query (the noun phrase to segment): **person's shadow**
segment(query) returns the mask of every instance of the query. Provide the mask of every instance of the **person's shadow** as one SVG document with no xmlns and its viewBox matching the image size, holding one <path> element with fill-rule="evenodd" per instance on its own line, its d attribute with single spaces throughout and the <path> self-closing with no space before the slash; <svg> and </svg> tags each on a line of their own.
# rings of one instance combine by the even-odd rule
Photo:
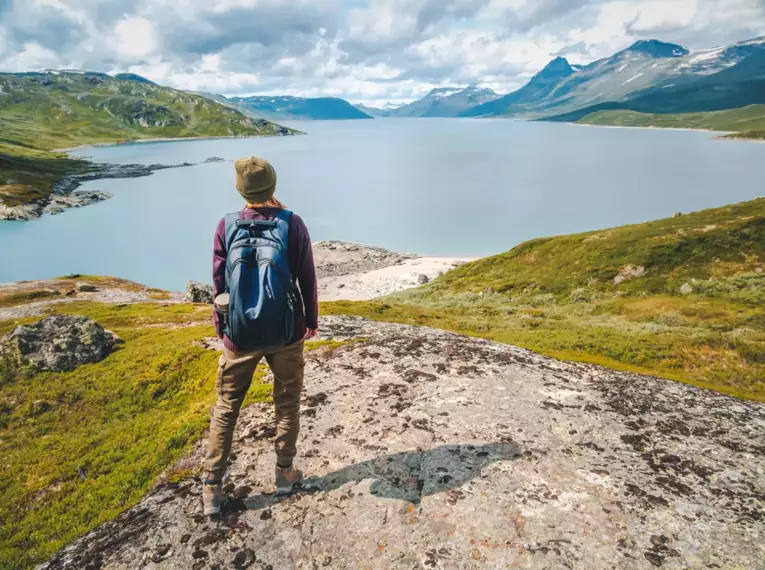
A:
<svg viewBox="0 0 765 570">
<path fill-rule="evenodd" d="M 430 450 L 406 452 L 384 456 L 346 467 L 321 477 L 308 477 L 301 486 L 290 494 L 326 492 L 334 490 L 352 481 L 374 480 L 370 488 L 371 494 L 381 497 L 404 500 L 414 504 L 419 503 L 423 497 L 459 487 L 478 476 L 485 467 L 495 462 L 516 459 L 522 455 L 518 444 L 509 442 L 478 445 L 444 445 Z M 278 504 L 291 495 L 264 494 L 229 501 L 226 510 L 230 512 L 260 509 Z"/>
</svg>

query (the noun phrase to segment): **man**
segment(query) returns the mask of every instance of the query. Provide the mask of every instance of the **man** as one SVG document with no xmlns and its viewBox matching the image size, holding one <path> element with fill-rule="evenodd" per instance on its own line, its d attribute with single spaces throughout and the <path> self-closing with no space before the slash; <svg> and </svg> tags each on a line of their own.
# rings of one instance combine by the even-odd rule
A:
<svg viewBox="0 0 765 570">
<path fill-rule="evenodd" d="M 276 457 L 275 482 L 278 493 L 289 492 L 302 481 L 302 473 L 293 466 L 299 429 L 300 402 L 304 369 L 303 346 L 305 340 L 315 337 L 318 331 L 318 301 L 315 270 L 309 233 L 301 218 L 290 212 L 275 198 L 276 174 L 271 164 L 261 158 L 251 157 L 235 161 L 236 187 L 246 202 L 244 209 L 221 219 L 215 233 L 213 253 L 213 290 L 217 302 L 214 317 L 217 332 L 225 347 L 219 363 L 216 381 L 218 396 L 213 412 L 205 462 L 206 477 L 203 489 L 203 505 L 205 515 L 218 515 L 225 500 L 222 485 L 239 411 L 259 362 L 265 357 L 274 375 L 274 399 L 277 431 L 275 442 Z"/>
</svg>

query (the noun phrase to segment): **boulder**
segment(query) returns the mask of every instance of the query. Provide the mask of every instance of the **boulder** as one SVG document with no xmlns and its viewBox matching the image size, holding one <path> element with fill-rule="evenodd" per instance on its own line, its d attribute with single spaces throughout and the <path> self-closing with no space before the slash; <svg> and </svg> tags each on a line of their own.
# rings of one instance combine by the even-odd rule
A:
<svg viewBox="0 0 765 570">
<path fill-rule="evenodd" d="M 428 276 L 424 274 L 419 274 L 417 278 L 417 280 L 418 284 L 422 285 L 427 284 L 430 280 Z"/>
<path fill-rule="evenodd" d="M 189 280 L 186 284 L 186 298 L 188 302 L 196 303 L 213 304 L 213 290 L 211 285 Z"/>
<path fill-rule="evenodd" d="M 634 278 L 638 278 L 644 276 L 646 272 L 644 266 L 638 266 L 628 265 L 621 268 L 617 276 L 613 280 L 614 284 L 619 284 L 623 282 L 628 281 Z"/>
<path fill-rule="evenodd" d="M 28 366 L 37 371 L 46 371 L 63 372 L 73 370 L 82 364 L 99 362 L 111 353 L 115 345 L 123 342 L 115 334 L 104 329 L 100 324 L 84 316 L 72 315 L 59 315 L 46 318 L 33 325 L 20 326 L 0 340 L 0 353 L 16 362 L 19 366 Z"/>
<path fill-rule="evenodd" d="M 82 282 L 78 282 L 77 281 L 76 286 L 77 291 L 82 292 L 95 292 L 97 291 L 97 287 L 93 285 L 86 283 Z"/>
</svg>

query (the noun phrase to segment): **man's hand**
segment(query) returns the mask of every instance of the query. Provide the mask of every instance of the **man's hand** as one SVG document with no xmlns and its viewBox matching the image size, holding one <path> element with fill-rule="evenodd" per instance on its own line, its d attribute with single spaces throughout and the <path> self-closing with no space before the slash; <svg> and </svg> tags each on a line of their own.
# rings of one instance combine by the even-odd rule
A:
<svg viewBox="0 0 765 570">
<path fill-rule="evenodd" d="M 318 332 L 318 328 L 313 329 L 309 328 L 308 328 L 304 337 L 304 340 L 308 340 L 312 339 L 317 336 Z"/>
</svg>

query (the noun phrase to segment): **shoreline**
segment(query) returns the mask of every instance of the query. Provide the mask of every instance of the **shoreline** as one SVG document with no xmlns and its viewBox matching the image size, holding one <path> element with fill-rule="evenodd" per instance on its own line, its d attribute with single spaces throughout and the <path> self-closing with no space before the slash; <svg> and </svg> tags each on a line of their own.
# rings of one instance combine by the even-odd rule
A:
<svg viewBox="0 0 765 570">
<path fill-rule="evenodd" d="M 681 127 L 673 127 L 622 125 L 607 125 L 573 122 L 567 122 L 563 124 L 579 127 L 589 127 L 609 129 L 623 129 L 642 130 L 665 131 L 676 131 L 691 132 L 708 133 L 716 135 L 711 140 L 728 140 L 761 143 L 765 142 L 763 139 L 740 136 L 735 136 L 741 134 L 739 131 L 732 131 L 703 128 Z"/>
<path fill-rule="evenodd" d="M 317 272 L 319 296 L 320 301 L 366 301 L 420 286 L 428 283 L 459 265 L 473 261 L 478 258 L 423 256 L 412 254 L 395 252 L 374 246 L 345 241 L 322 241 L 313 244 L 314 258 Z"/>
<path fill-rule="evenodd" d="M 237 135 L 205 136 L 183 137 L 170 137 L 150 138 L 125 141 L 90 143 L 83 144 L 68 148 L 54 149 L 53 152 L 65 153 L 68 154 L 75 151 L 117 146 L 126 146 L 136 144 L 160 143 L 189 141 L 239 139 L 283 137 L 306 135 L 307 133 L 293 129 L 289 129 L 293 132 L 282 134 L 274 134 L 243 136 Z"/>
<path fill-rule="evenodd" d="M 26 222 L 38 219 L 46 214 L 55 215 L 62 213 L 67 209 L 85 206 L 112 198 L 112 195 L 101 191 L 82 191 L 78 190 L 82 183 L 106 179 L 137 178 L 153 175 L 156 171 L 195 166 L 224 160 L 214 160 L 211 158 L 199 163 L 184 163 L 172 165 L 154 164 L 155 165 L 99 163 L 88 161 L 94 169 L 81 173 L 64 176 L 56 183 L 51 193 L 33 202 L 14 206 L 5 206 L 0 204 L 0 221 L 22 221 Z"/>
<path fill-rule="evenodd" d="M 320 302 L 345 301 L 366 301 L 420 286 L 463 264 L 479 258 L 451 257 L 433 257 L 398 253 L 382 248 L 344 241 L 320 241 L 313 244 Z M 65 303 L 83 301 L 131 303 L 153 302 L 166 303 L 186 303 L 186 291 L 156 288 L 125 277 L 73 275 L 67 276 L 0 283 L 0 298 L 13 294 L 28 294 L 34 291 L 47 291 L 38 299 L 32 297 L 25 303 L 0 306 L 0 320 L 13 320 L 41 316 L 49 306 Z M 76 287 L 78 283 L 93 284 L 94 289 Z"/>
<path fill-rule="evenodd" d="M 652 130 L 667 131 L 703 132 L 723 135 L 736 134 L 736 131 L 723 131 L 703 128 L 681 127 L 669 127 L 647 126 L 617 125 L 605 125 L 574 122 L 566 122 L 565 124 L 578 127 L 590 127 L 612 129 Z M 745 139 L 748 140 L 757 140 L 755 139 Z"/>
</svg>

